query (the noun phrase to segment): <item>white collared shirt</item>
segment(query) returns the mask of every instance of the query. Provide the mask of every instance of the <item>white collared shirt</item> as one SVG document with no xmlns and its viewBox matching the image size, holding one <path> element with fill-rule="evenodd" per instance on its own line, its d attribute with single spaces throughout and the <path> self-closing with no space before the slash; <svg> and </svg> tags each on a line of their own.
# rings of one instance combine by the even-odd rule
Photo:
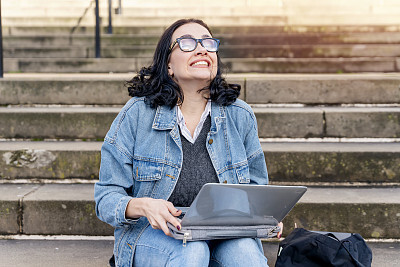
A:
<svg viewBox="0 0 400 267">
<path fill-rule="evenodd" d="M 186 125 L 182 112 L 179 106 L 176 106 L 177 110 L 177 116 L 178 124 L 180 128 L 182 134 L 190 143 L 194 144 L 202 129 L 204 123 L 207 117 L 211 112 L 211 101 L 209 100 L 206 105 L 205 109 L 202 114 L 199 122 L 195 129 L 194 133 L 192 137 L 190 132 Z"/>
</svg>

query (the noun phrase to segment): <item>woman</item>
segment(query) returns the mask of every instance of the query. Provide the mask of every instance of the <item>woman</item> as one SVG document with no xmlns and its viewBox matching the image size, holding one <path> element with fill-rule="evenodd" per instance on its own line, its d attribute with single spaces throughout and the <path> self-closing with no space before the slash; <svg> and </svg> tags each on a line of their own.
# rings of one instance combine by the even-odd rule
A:
<svg viewBox="0 0 400 267">
<path fill-rule="evenodd" d="M 174 23 L 163 34 L 157 46 L 152 65 L 148 68 L 144 68 L 128 84 L 129 94 L 133 97 L 124 107 L 115 120 L 106 136 L 101 152 L 100 180 L 95 186 L 96 213 L 99 218 L 115 228 L 115 240 L 114 255 L 118 266 L 267 266 L 267 260 L 264 256 L 261 243 L 258 239 L 245 238 L 229 240 L 188 242 L 187 247 L 182 247 L 182 242 L 170 237 L 167 221 L 180 230 L 181 225 L 177 218 L 182 212 L 174 207 L 190 205 L 203 184 L 210 182 L 267 184 L 268 178 L 264 157 L 258 137 L 256 119 L 250 107 L 239 99 L 240 86 L 229 84 L 221 76 L 221 64 L 218 54 L 219 40 L 213 38 L 207 25 L 202 20 L 184 19 Z"/>
</svg>

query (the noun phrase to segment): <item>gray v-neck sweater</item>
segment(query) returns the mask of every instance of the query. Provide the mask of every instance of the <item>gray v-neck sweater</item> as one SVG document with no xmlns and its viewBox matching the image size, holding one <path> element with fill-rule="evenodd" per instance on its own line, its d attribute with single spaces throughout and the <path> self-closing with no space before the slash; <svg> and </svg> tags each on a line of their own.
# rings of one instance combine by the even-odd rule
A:
<svg viewBox="0 0 400 267">
<path fill-rule="evenodd" d="M 181 171 L 173 192 L 169 199 L 176 207 L 186 207 L 190 206 L 203 185 L 206 183 L 219 183 L 217 175 L 212 163 L 206 147 L 207 136 L 211 126 L 211 118 L 209 114 L 204 123 L 202 129 L 194 144 L 191 143 L 180 133 L 183 153 L 183 162 Z"/>
</svg>

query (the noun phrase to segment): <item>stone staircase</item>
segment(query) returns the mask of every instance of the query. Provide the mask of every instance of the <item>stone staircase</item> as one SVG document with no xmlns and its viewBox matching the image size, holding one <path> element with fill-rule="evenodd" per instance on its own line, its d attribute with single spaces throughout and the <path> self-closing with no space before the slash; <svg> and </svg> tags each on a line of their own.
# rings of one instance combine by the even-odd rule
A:
<svg viewBox="0 0 400 267">
<path fill-rule="evenodd" d="M 305 227 L 336 231 L 357 231 L 367 238 L 400 238 L 400 230 L 396 225 L 399 219 L 399 178 L 400 166 L 399 160 L 400 146 L 398 140 L 400 132 L 399 118 L 400 108 L 394 104 L 400 100 L 399 86 L 400 75 L 394 74 L 319 75 L 282 75 L 254 74 L 250 75 L 229 75 L 229 80 L 243 84 L 242 98 L 252 105 L 259 124 L 259 132 L 268 165 L 272 184 L 304 184 L 312 187 L 299 205 L 293 210 L 288 218 L 288 231 L 296 223 Z M 15 196 L 28 194 L 27 199 L 42 195 L 55 201 L 78 200 L 92 202 L 92 184 L 98 177 L 101 140 L 126 98 L 125 89 L 122 85 L 127 74 L 103 74 L 91 75 L 71 74 L 65 75 L 9 74 L 1 83 L 2 104 L 7 106 L 0 108 L 0 134 L 4 141 L 0 143 L 0 153 L 3 159 L 0 164 L 2 182 L 15 184 L 1 186 L 9 194 L 16 187 Z M 51 223 L 56 229 L 28 231 L 29 217 L 24 217 L 23 230 L 4 231 L 5 233 L 46 234 L 82 234 L 80 228 L 88 224 L 77 224 L 66 232 L 56 223 Z M 333 208 L 331 216 L 340 216 L 348 212 L 351 205 L 360 211 L 348 214 L 347 222 L 327 218 L 317 207 L 322 205 L 323 209 Z M 303 87 L 310 96 L 321 95 L 313 105 L 291 95 L 290 90 L 301 92 Z M 106 104 L 99 102 L 95 105 L 89 97 L 100 90 L 104 90 L 103 101 L 108 95 L 116 97 Z M 96 220 L 93 210 L 84 205 L 79 209 L 70 209 L 72 221 L 78 219 L 83 208 L 90 212 L 87 219 Z M 352 90 L 351 86 L 361 86 L 370 91 L 380 90 L 373 99 L 369 99 L 363 90 Z M 340 105 L 328 103 L 334 99 L 323 100 L 326 88 L 330 88 L 330 94 L 337 96 L 333 103 L 348 103 Z M 375 216 L 374 209 L 390 213 L 385 223 L 381 223 L 382 217 Z M 64 198 L 58 193 L 56 198 L 47 192 L 59 187 L 66 191 Z M 104 227 L 89 227 L 87 234 L 101 235 Z M 64 216 L 40 216 L 36 219 L 58 220 Z M 45 212 L 47 203 L 42 201 L 43 207 L 34 211 Z M 327 201 L 316 196 L 333 194 Z M 370 106 L 384 101 L 391 104 Z M 19 183 L 34 183 L 22 188 Z M 67 213 L 60 203 L 59 212 Z M 320 220 L 313 220 L 307 216 L 320 217 Z M 21 205 L 17 197 L 12 203 Z M 90 183 L 70 186 L 69 183 Z M 366 227 L 366 217 L 372 228 Z M 21 207 L 15 209 L 14 219 Z M 23 213 L 28 212 L 29 208 L 24 206 Z M 381 225 L 377 231 L 373 225 Z M 287 104 L 297 100 L 298 104 Z M 66 225 L 72 225 L 63 218 Z M 365 104 L 352 105 L 352 102 Z M 338 197 L 334 202 L 331 197 Z M 40 222 L 41 227 L 47 223 Z"/>
<path fill-rule="evenodd" d="M 374 250 L 374 266 L 396 266 L 398 262 L 398 241 L 400 237 L 400 87 L 400 49 L 399 2 L 391 0 L 337 1 L 333 4 L 304 0 L 300 4 L 293 0 L 239 1 L 205 1 L 200 7 L 191 1 L 123 1 L 123 14 L 114 16 L 114 35 L 102 35 L 102 59 L 93 59 L 93 4 L 88 1 L 59 0 L 50 2 L 19 0 L 2 0 L 6 75 L 0 82 L 0 234 L 7 238 L 23 238 L 53 236 L 91 236 L 108 239 L 113 229 L 97 219 L 94 212 L 93 184 L 98 178 L 101 142 L 111 123 L 123 104 L 129 99 L 124 83 L 142 66 L 147 65 L 161 32 L 169 23 L 182 15 L 204 17 L 222 43 L 221 51 L 227 70 L 228 81 L 242 84 L 241 98 L 252 106 L 258 120 L 259 132 L 272 184 L 307 185 L 309 190 L 284 221 L 286 236 L 296 225 L 310 229 L 332 231 L 358 232 L 369 241 Z M 276 241 L 263 243 L 272 262 L 276 250 Z M 382 243 L 394 248 L 393 252 L 381 253 Z M 101 1 L 104 29 L 106 26 L 105 1 Z M 77 22 L 86 10 L 86 16 Z M 31 15 L 26 17 L 28 7 Z"/>
</svg>

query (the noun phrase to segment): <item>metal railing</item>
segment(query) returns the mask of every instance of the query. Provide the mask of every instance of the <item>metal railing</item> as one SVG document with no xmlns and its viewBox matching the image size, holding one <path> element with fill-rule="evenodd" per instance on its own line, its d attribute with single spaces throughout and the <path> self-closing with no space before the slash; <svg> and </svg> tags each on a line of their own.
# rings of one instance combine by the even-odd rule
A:
<svg viewBox="0 0 400 267">
<path fill-rule="evenodd" d="M 96 0 L 95 13 L 96 20 L 95 33 L 95 52 L 96 58 L 100 58 L 101 56 L 101 46 L 100 29 L 100 25 L 99 4 L 99 0 Z M 113 33 L 112 22 L 112 0 L 108 0 L 108 27 L 107 31 L 108 35 Z M 121 0 L 119 0 L 119 6 L 117 10 L 116 8 L 116 13 L 119 14 L 123 13 L 122 12 L 121 5 Z"/>
<path fill-rule="evenodd" d="M 1 7 L 1 0 L 0 1 L 0 78 L 3 78 L 4 71 L 3 66 L 3 48 L 2 31 L 2 24 Z"/>
<path fill-rule="evenodd" d="M 100 25 L 99 6 L 99 0 L 95 0 L 96 3 L 95 8 L 96 25 L 95 26 L 95 56 L 96 58 L 100 58 L 101 56 L 100 31 Z"/>
<path fill-rule="evenodd" d="M 108 0 L 108 32 L 106 33 L 111 34 L 112 34 L 112 0 Z"/>
<path fill-rule="evenodd" d="M 100 23 L 99 4 L 99 0 L 95 0 L 95 35 L 95 57 L 97 58 L 101 58 L 101 48 L 100 27 L 101 27 Z M 1 0 L 0 1 L 0 78 L 3 78 L 4 74 L 3 53 L 3 44 L 2 27 L 1 4 Z M 107 33 L 112 35 L 112 0 L 108 0 L 108 29 Z M 116 14 L 120 14 L 122 13 L 121 6 L 121 0 L 119 0 L 119 5 L 117 10 L 116 8 Z"/>
</svg>

